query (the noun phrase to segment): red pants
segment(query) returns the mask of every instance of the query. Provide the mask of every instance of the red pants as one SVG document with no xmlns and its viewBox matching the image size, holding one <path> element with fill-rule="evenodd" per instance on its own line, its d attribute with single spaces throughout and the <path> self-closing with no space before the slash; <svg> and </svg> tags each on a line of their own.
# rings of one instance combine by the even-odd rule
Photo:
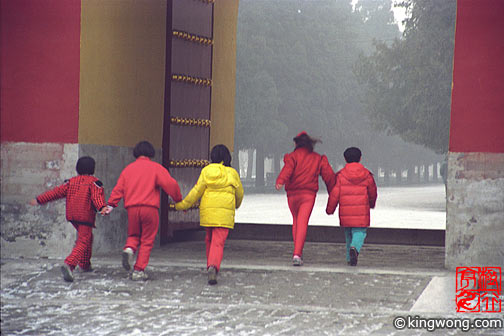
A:
<svg viewBox="0 0 504 336">
<path fill-rule="evenodd" d="M 77 239 L 75 243 L 74 247 L 71 253 L 67 257 L 64 262 L 69 265 L 72 270 L 78 265 L 83 270 L 89 269 L 90 265 L 90 261 L 92 254 L 92 246 L 93 240 L 92 227 L 87 225 L 82 224 L 72 223 L 77 231 Z"/>
<path fill-rule="evenodd" d="M 306 237 L 308 223 L 312 210 L 314 206 L 316 194 L 302 194 L 292 195 L 288 196 L 288 202 L 289 208 L 293 217 L 293 224 L 292 231 L 294 246 L 294 250 L 293 255 L 302 256 L 303 249 Z"/>
<path fill-rule="evenodd" d="M 151 250 L 152 250 L 159 225 L 159 213 L 157 208 L 148 206 L 135 206 L 127 208 L 128 216 L 128 236 L 124 248 L 131 248 L 134 252 L 138 251 L 134 270 L 143 271 L 148 265 Z"/>
<path fill-rule="evenodd" d="M 207 267 L 214 266 L 219 272 L 221 262 L 223 258 L 224 245 L 229 232 L 227 228 L 216 227 L 214 228 L 206 228 L 206 235 L 205 239 L 206 245 Z"/>
</svg>

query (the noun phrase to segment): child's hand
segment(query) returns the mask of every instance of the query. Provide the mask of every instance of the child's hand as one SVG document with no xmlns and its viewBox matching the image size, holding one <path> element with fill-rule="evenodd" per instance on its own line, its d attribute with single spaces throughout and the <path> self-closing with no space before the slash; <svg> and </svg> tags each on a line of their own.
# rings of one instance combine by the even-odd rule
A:
<svg viewBox="0 0 504 336">
<path fill-rule="evenodd" d="M 283 187 L 283 184 L 276 184 L 275 187 L 278 191 L 279 190 Z"/>
<path fill-rule="evenodd" d="M 107 206 L 105 212 L 106 215 L 108 215 L 112 212 L 114 208 L 111 206 Z"/>
<path fill-rule="evenodd" d="M 29 203 L 31 206 L 35 206 L 39 204 L 38 203 L 36 199 L 32 199 L 32 201 L 31 199 Z"/>
<path fill-rule="evenodd" d="M 109 205 L 107 206 L 102 208 L 102 211 L 101 209 L 100 213 L 102 216 L 108 215 L 112 212 L 113 208 L 113 207 Z"/>
<path fill-rule="evenodd" d="M 189 212 L 188 211 L 188 209 L 182 209 L 182 202 L 177 202 L 177 203 L 173 205 L 173 208 L 178 211 L 182 211 L 181 210 L 185 213 Z"/>
</svg>

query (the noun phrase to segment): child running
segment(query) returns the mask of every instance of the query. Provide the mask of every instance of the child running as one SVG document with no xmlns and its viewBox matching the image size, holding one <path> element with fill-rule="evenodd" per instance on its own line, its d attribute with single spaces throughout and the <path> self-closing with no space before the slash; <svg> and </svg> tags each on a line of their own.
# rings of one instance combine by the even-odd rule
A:
<svg viewBox="0 0 504 336">
<path fill-rule="evenodd" d="M 293 217 L 293 222 L 292 233 L 294 245 L 294 249 L 292 262 L 294 266 L 303 266 L 303 251 L 309 219 L 315 202 L 316 195 L 318 191 L 318 180 L 320 174 L 325 183 L 329 193 L 335 184 L 335 175 L 325 155 L 321 155 L 313 151 L 315 144 L 321 141 L 311 138 L 304 130 L 294 138 L 295 146 L 295 150 L 291 153 L 284 155 L 284 165 L 276 181 L 276 189 L 280 190 L 284 184 L 287 193 L 288 205 Z"/>
<path fill-rule="evenodd" d="M 199 209 L 200 213 L 200 225 L 206 228 L 206 238 L 205 236 L 207 262 L 208 284 L 213 285 L 217 284 L 217 277 L 223 256 L 224 245 L 230 229 L 234 229 L 235 208 L 239 208 L 243 198 L 244 192 L 239 175 L 236 170 L 231 167 L 231 156 L 228 148 L 224 145 L 220 144 L 213 147 L 211 151 L 211 164 L 203 168 L 196 184 L 185 198 L 185 199 L 175 205 L 177 210 L 185 210 L 189 208 L 197 201 L 201 198 Z"/>
<path fill-rule="evenodd" d="M 337 182 L 330 194 L 325 212 L 330 215 L 334 213 L 339 202 L 339 210 L 340 226 L 344 228 L 346 244 L 346 257 L 347 263 L 351 266 L 356 266 L 358 261 L 358 256 L 363 245 L 366 234 L 367 228 L 370 224 L 370 209 L 375 207 L 377 196 L 377 188 L 372 173 L 368 170 L 360 163 L 361 157 L 361 152 L 359 148 L 351 147 L 344 151 L 344 157 L 347 163 L 344 168 L 337 173 Z"/>
<path fill-rule="evenodd" d="M 132 281 L 147 280 L 148 276 L 145 272 L 158 230 L 159 224 L 160 187 L 176 202 L 180 201 L 182 197 L 178 183 L 172 178 L 167 170 L 160 164 L 151 160 L 155 155 L 154 147 L 148 141 L 141 141 L 135 147 L 133 153 L 136 160 L 125 168 L 121 173 L 116 185 L 112 191 L 108 203 L 108 207 L 103 210 L 101 214 L 109 214 L 118 204 L 120 200 L 124 197 L 124 205 L 128 214 L 128 236 L 122 254 L 122 266 L 130 272 L 135 252 L 138 252 L 133 271 L 130 275 Z"/>
<path fill-rule="evenodd" d="M 95 226 L 95 222 L 96 212 L 106 207 L 103 184 L 97 178 L 93 176 L 95 169 L 95 160 L 87 156 L 78 159 L 76 169 L 78 175 L 66 181 L 61 185 L 38 196 L 37 198 L 30 201 L 31 205 L 42 204 L 65 197 L 66 199 L 66 218 L 74 226 L 77 231 L 77 239 L 71 253 L 67 257 L 61 267 L 64 280 L 68 282 L 73 282 L 74 278 L 73 272 L 77 265 L 84 272 L 92 271 L 91 263 L 93 236 L 92 230 Z"/>
</svg>

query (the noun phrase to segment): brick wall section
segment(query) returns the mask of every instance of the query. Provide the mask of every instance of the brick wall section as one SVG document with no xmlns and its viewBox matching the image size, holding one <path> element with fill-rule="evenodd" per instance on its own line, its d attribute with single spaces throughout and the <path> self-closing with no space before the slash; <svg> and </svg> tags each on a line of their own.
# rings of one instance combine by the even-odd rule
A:
<svg viewBox="0 0 504 336">
<path fill-rule="evenodd" d="M 459 266 L 504 266 L 504 153 L 449 153 L 448 162 L 447 201 L 446 254 L 446 268 L 453 269 Z"/>
<path fill-rule="evenodd" d="M 1 146 L 1 225 L 0 235 L 2 257 L 14 257 L 19 256 L 34 257 L 39 256 L 62 257 L 67 253 L 73 244 L 75 236 L 73 227 L 66 222 L 65 215 L 65 204 L 64 200 L 52 202 L 46 205 L 33 207 L 28 205 L 29 200 L 46 190 L 58 185 L 68 178 L 75 175 L 75 166 L 78 155 L 78 144 L 3 142 Z"/>
<path fill-rule="evenodd" d="M 96 161 L 95 175 L 103 182 L 107 200 L 119 176 L 124 167 L 135 160 L 130 147 L 105 146 L 101 145 L 42 143 L 25 143 L 3 142 L 1 148 L 1 225 L 0 237 L 2 258 L 19 257 L 42 257 L 63 258 L 70 252 L 75 240 L 75 231 L 72 225 L 67 222 L 65 216 L 65 200 L 50 202 L 46 205 L 33 207 L 28 204 L 29 200 L 41 193 L 59 184 L 76 174 L 75 167 L 78 158 L 87 155 L 92 156 Z M 126 239 L 127 231 L 127 214 L 122 203 L 107 217 L 97 216 L 93 251 L 97 253 L 120 251 Z M 159 162 L 161 158 L 161 150 L 157 148 L 155 161 Z M 160 244 L 158 238 L 155 244 Z"/>
<path fill-rule="evenodd" d="M 48 144 L 18 143 L 6 143 L 2 145 L 1 155 L 2 157 L 2 179 L 4 183 L 2 185 L 2 200 L 7 201 L 17 201 L 21 202 L 31 195 L 36 195 L 41 192 L 56 185 L 60 180 L 60 175 L 64 146 L 63 144 Z"/>
</svg>

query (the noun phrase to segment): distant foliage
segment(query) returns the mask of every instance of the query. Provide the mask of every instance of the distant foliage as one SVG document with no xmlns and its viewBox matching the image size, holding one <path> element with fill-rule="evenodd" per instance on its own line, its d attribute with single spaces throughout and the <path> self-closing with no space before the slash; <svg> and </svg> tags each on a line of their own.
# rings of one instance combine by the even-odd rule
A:
<svg viewBox="0 0 504 336">
<path fill-rule="evenodd" d="M 400 5 L 405 7 L 410 15 L 406 22 L 403 38 L 395 41 L 391 45 L 379 41 L 375 41 L 375 51 L 369 56 L 361 55 L 354 67 L 354 72 L 360 83 L 365 84 L 366 88 L 362 97 L 368 114 L 375 128 L 386 131 L 390 134 L 397 134 L 405 140 L 428 147 L 439 153 L 446 153 L 448 149 L 453 55 L 456 8 L 456 0 L 405 0 Z"/>
<path fill-rule="evenodd" d="M 391 126 L 375 128 L 386 121 L 383 112 L 387 104 L 394 105 L 399 97 L 377 91 L 372 84 L 385 75 L 378 66 L 380 57 L 389 57 L 380 51 L 394 50 L 397 45 L 402 45 L 401 34 L 393 19 L 392 0 L 359 0 L 353 8 L 351 1 L 335 0 L 240 0 L 237 36 L 237 62 L 235 150 L 256 149 L 258 172 L 263 157 L 275 157 L 276 168 L 280 157 L 294 148 L 292 138 L 302 130 L 324 141 L 315 148 L 318 152 L 327 154 L 332 164 L 337 165 L 343 163 L 343 152 L 346 147 L 357 146 L 363 150 L 365 163 L 378 167 L 405 165 L 432 160 L 426 156 L 433 154 L 419 146 L 407 145 L 396 136 L 387 136 L 383 129 L 393 130 Z M 394 53 L 394 63 L 400 65 L 402 53 Z M 412 34 L 412 29 L 408 25 L 407 34 Z M 409 121 L 410 115 L 404 115 Z"/>
<path fill-rule="evenodd" d="M 307 1 L 300 0 L 280 1 L 241 0 L 238 24 L 237 52 L 236 144 L 240 149 L 264 147 L 267 155 L 284 152 L 292 146 L 292 137 L 302 129 L 323 139 L 325 145 L 333 144 L 343 148 L 342 140 L 349 135 L 355 135 L 355 131 L 362 132 L 367 128 L 359 120 L 366 119 L 359 101 L 359 86 L 351 68 L 363 50 L 370 52 L 373 47 L 373 37 L 390 41 L 399 36 L 398 27 L 394 25 L 390 0 L 361 0 L 354 12 L 350 2 L 329 0 Z"/>
</svg>

